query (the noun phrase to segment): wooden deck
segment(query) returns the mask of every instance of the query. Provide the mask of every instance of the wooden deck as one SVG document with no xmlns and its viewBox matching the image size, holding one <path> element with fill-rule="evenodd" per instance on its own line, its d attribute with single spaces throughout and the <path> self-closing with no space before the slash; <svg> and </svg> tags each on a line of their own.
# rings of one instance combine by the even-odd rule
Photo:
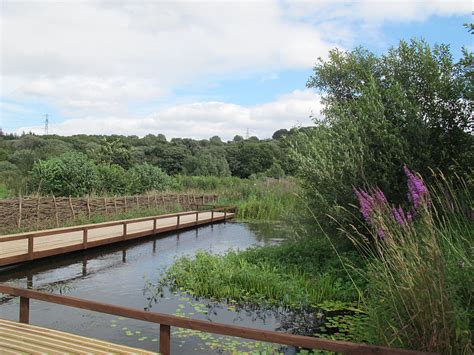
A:
<svg viewBox="0 0 474 355">
<path fill-rule="evenodd" d="M 75 335 L 46 328 L 16 322 L 0 319 L 0 353 L 5 355 L 16 354 L 40 354 L 57 355 L 66 353 L 71 354 L 154 354 L 156 353 L 144 350 L 111 343 L 104 341 Z"/>
<path fill-rule="evenodd" d="M 95 247 L 166 232 L 183 229 L 225 220 L 235 217 L 235 207 L 220 207 L 206 211 L 192 211 L 141 218 L 62 228 L 0 236 L 0 266 L 13 264 Z"/>
</svg>

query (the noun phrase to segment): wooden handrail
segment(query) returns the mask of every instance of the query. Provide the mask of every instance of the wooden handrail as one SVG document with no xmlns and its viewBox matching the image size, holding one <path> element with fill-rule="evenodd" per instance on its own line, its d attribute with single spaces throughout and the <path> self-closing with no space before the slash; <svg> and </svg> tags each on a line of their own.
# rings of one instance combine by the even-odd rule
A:
<svg viewBox="0 0 474 355">
<path fill-rule="evenodd" d="M 29 299 L 33 299 L 77 308 L 160 324 L 160 352 L 165 355 L 170 355 L 170 326 L 190 329 L 229 336 L 233 336 L 260 341 L 287 345 L 306 348 L 324 350 L 349 354 L 397 354 L 401 355 L 428 354 L 423 352 L 350 342 L 330 340 L 271 331 L 186 318 L 160 313 L 152 312 L 77 298 L 10 286 L 0 283 L 0 293 L 20 297 L 20 309 L 19 316 L 20 322 L 29 323 Z"/>
</svg>

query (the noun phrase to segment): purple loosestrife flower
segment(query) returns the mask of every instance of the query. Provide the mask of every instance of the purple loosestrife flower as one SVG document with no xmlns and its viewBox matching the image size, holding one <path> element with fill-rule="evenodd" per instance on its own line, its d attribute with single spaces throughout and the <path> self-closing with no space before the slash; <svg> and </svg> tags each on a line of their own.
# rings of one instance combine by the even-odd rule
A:
<svg viewBox="0 0 474 355">
<path fill-rule="evenodd" d="M 375 211 L 381 210 L 383 206 L 388 202 L 383 192 L 379 189 L 374 189 L 371 194 L 361 189 L 354 189 L 355 194 L 358 199 L 360 207 L 360 211 L 367 222 L 372 223 L 372 217 Z"/>
<path fill-rule="evenodd" d="M 397 210 L 394 206 L 392 209 L 392 214 L 397 223 L 402 226 L 412 221 L 412 216 L 410 212 L 408 212 L 405 216 L 405 213 L 401 206 Z"/>
<path fill-rule="evenodd" d="M 403 168 L 408 180 L 408 190 L 409 188 L 408 197 L 409 201 L 411 202 L 415 211 L 416 211 L 421 204 L 429 201 L 427 200 L 428 190 L 424 184 L 423 180 L 414 174 L 408 169 L 405 164 Z"/>
</svg>

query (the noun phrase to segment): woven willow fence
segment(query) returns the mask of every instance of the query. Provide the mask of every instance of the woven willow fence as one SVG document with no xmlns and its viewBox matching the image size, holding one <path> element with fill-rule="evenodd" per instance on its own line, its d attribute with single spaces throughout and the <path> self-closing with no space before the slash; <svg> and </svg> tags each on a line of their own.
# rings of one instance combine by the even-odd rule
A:
<svg viewBox="0 0 474 355">
<path fill-rule="evenodd" d="M 19 228 L 38 229 L 54 226 L 59 227 L 68 221 L 75 220 L 79 217 L 90 219 L 93 215 L 112 215 L 142 208 L 160 208 L 168 210 L 178 205 L 183 209 L 195 208 L 200 205 L 216 203 L 218 195 L 170 194 L 149 194 L 149 195 L 115 197 L 85 197 L 79 198 L 57 197 L 25 196 L 14 199 L 6 199 L 0 200 L 0 234 Z"/>
</svg>

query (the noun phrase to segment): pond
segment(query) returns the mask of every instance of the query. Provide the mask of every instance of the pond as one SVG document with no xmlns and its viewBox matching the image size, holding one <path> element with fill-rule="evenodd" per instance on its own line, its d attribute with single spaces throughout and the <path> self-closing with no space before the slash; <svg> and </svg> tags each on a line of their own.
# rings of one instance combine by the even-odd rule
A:
<svg viewBox="0 0 474 355">
<path fill-rule="evenodd" d="M 199 319 L 276 331 L 284 321 L 280 310 L 258 310 L 240 309 L 232 305 L 193 298 L 165 290 L 164 296 L 151 303 L 146 288 L 148 281 L 154 283 L 159 280 L 161 274 L 177 257 L 194 255 L 199 249 L 216 253 L 224 253 L 228 250 L 244 249 L 254 245 L 267 245 L 281 242 L 289 233 L 279 224 L 250 224 L 234 222 L 226 222 L 202 227 L 177 233 L 163 234 L 141 240 L 37 261 L 17 267 L 0 269 L 0 282 L 23 287 L 27 287 L 70 295 L 75 297 L 141 309 L 151 306 L 152 311 L 178 315 Z M 158 351 L 159 325 L 31 300 L 30 309 L 30 324 L 38 325 L 136 347 Z M 178 354 L 199 353 L 228 353 L 237 349 L 243 351 L 264 350 L 267 345 L 256 342 L 176 328 L 172 328 L 172 353 Z M 0 318 L 18 320 L 19 300 L 4 297 L 0 299 Z"/>
</svg>

